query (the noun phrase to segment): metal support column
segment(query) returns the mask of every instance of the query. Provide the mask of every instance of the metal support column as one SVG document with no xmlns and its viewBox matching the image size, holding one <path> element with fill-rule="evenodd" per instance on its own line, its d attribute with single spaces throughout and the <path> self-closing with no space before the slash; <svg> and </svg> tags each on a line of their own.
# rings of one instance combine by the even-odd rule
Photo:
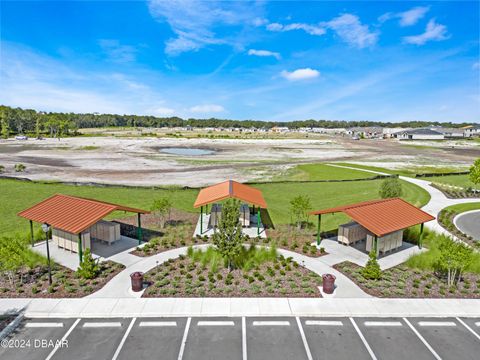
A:
<svg viewBox="0 0 480 360">
<path fill-rule="evenodd" d="M 318 214 L 318 218 L 317 231 L 317 245 L 319 246 L 321 242 L 321 214 Z"/>
<path fill-rule="evenodd" d="M 260 233 L 260 221 L 261 223 L 260 212 L 261 208 L 259 207 L 258 206 L 257 217 L 257 235 L 261 234 Z"/>
<path fill-rule="evenodd" d="M 143 240 L 143 233 L 141 225 L 141 215 L 139 212 L 137 215 L 137 232 L 138 244 L 140 245 Z"/>
<path fill-rule="evenodd" d="M 421 249 L 423 244 L 422 245 L 423 239 L 423 235 L 424 223 L 421 223 L 419 239 L 418 244 L 419 249 Z"/>
<path fill-rule="evenodd" d="M 200 235 L 204 234 L 203 233 L 203 206 L 201 206 L 200 211 L 201 209 L 200 218 Z"/>
<path fill-rule="evenodd" d="M 34 237 L 33 222 L 34 221 L 30 220 L 30 227 L 31 243 L 32 247 L 34 247 L 35 242 Z"/>
<path fill-rule="evenodd" d="M 80 232 L 78 235 L 78 251 L 80 263 L 83 261 L 83 250 L 82 239 L 82 235 Z"/>
<path fill-rule="evenodd" d="M 374 243 L 375 253 L 378 258 L 378 238 L 375 234 L 374 241 Z"/>
</svg>

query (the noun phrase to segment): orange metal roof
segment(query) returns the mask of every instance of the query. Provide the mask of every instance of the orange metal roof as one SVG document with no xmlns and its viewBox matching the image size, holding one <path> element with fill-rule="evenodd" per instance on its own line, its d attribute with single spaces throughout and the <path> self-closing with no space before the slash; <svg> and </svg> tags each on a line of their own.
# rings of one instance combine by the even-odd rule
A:
<svg viewBox="0 0 480 360">
<path fill-rule="evenodd" d="M 66 195 L 60 194 L 56 194 L 33 206 L 17 214 L 17 215 L 36 222 L 47 223 L 53 227 L 62 230 L 72 233 L 77 234 L 85 230 L 112 212 L 118 210 L 145 214 L 150 212 L 143 210 L 96 200 Z"/>
<path fill-rule="evenodd" d="M 227 180 L 227 181 L 205 188 L 200 191 L 194 204 L 195 208 L 211 203 L 229 198 L 234 198 L 263 208 L 267 208 L 267 205 L 260 190 L 244 184 L 231 180 Z"/>
<path fill-rule="evenodd" d="M 390 199 L 385 199 L 369 201 L 326 209 L 312 212 L 311 214 L 317 215 L 338 212 L 342 212 L 373 233 L 378 236 L 383 236 L 387 234 L 419 224 L 430 221 L 436 218 L 400 198 L 392 198 Z"/>
</svg>

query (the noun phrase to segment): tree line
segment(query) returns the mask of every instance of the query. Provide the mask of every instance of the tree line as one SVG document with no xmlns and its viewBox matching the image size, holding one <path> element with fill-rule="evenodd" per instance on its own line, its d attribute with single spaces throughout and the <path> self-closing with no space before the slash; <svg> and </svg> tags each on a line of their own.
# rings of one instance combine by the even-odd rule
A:
<svg viewBox="0 0 480 360">
<path fill-rule="evenodd" d="M 85 128 L 120 127 L 193 127 L 204 128 L 208 127 L 225 128 L 263 128 L 268 129 L 278 126 L 286 126 L 292 129 L 305 127 L 318 128 L 339 128 L 380 126 L 381 127 L 399 127 L 412 128 L 432 126 L 457 127 L 468 125 L 468 123 L 455 124 L 450 122 L 407 121 L 395 123 L 387 122 L 365 121 L 321 120 L 297 120 L 285 122 L 280 122 L 253 120 L 236 120 L 212 118 L 206 119 L 197 119 L 193 118 L 185 119 L 177 117 L 160 117 L 140 115 L 103 114 L 91 113 L 73 113 L 43 112 L 30 109 L 14 108 L 8 106 L 0 105 L 0 134 L 4 137 L 16 134 L 28 134 L 37 136 L 48 135 L 52 137 L 71 135 L 76 133 L 78 129 Z"/>
</svg>

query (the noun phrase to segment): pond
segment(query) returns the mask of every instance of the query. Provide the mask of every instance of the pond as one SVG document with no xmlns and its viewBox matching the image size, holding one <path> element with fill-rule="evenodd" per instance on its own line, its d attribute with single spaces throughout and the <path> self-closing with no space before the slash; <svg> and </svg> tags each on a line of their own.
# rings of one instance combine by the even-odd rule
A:
<svg viewBox="0 0 480 360">
<path fill-rule="evenodd" d="M 164 153 L 175 155 L 188 156 L 196 156 L 209 155 L 215 153 L 215 151 L 210 149 L 191 148 L 177 147 L 171 147 L 169 148 L 161 148 L 160 151 Z"/>
</svg>

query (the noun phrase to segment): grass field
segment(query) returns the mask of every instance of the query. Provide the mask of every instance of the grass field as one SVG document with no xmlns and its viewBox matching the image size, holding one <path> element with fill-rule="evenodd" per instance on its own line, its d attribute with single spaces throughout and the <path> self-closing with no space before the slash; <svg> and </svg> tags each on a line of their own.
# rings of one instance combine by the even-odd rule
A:
<svg viewBox="0 0 480 360">
<path fill-rule="evenodd" d="M 476 210 L 480 209 L 480 202 L 475 202 L 473 203 L 468 203 L 453 205 L 446 208 L 443 210 L 450 211 L 454 211 L 458 214 L 468 211 L 472 210 Z"/>
<path fill-rule="evenodd" d="M 165 189 L 106 187 L 77 186 L 54 183 L 39 183 L 5 179 L 0 179 L 0 235 L 12 235 L 16 233 L 26 233 L 28 229 L 28 221 L 17 216 L 17 213 L 56 193 L 60 193 L 92 198 L 146 209 L 150 209 L 153 199 L 163 197 L 169 197 L 177 209 L 191 212 L 195 211 L 192 206 L 199 190 L 177 188 Z M 264 184 L 254 186 L 262 190 L 268 205 L 269 214 L 274 224 L 285 224 L 291 221 L 289 211 L 291 199 L 298 195 L 306 195 L 310 197 L 313 209 L 318 209 L 378 198 L 378 190 L 382 180 L 369 180 L 367 181 L 319 183 L 286 183 Z M 426 204 L 429 200 L 428 193 L 415 185 L 402 181 L 404 195 L 403 198 L 412 203 L 419 206 Z M 326 231 L 334 228 L 340 223 L 348 219 L 344 216 L 339 214 L 326 216 L 322 220 L 322 229 Z M 331 173 L 339 177 L 358 176 L 358 174 L 349 175 L 350 170 L 346 169 L 332 168 Z M 318 169 L 306 168 L 315 176 L 325 176 L 329 170 L 322 166 Z M 120 217 L 130 215 L 122 213 L 114 213 L 110 217 Z"/>
<path fill-rule="evenodd" d="M 466 188 L 470 187 L 475 188 L 476 188 L 480 187 L 479 185 L 476 185 L 471 182 L 468 175 L 452 175 L 448 176 L 440 176 L 425 178 L 432 182 L 456 186 Z"/>
<path fill-rule="evenodd" d="M 320 163 L 314 164 L 306 164 L 298 165 L 274 180 L 304 181 L 333 180 L 345 180 L 369 178 L 375 176 L 374 174 L 359 170 L 344 169 Z"/>
</svg>

